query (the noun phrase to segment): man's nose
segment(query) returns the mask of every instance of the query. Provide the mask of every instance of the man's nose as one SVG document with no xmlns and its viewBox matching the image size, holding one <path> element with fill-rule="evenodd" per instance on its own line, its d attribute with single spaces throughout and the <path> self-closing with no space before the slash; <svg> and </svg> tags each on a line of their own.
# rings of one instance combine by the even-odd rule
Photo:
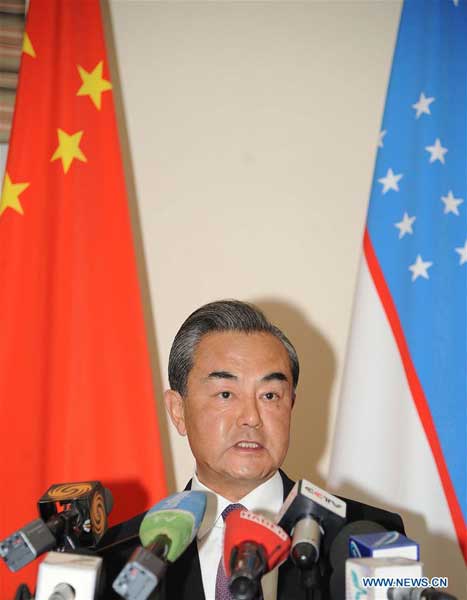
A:
<svg viewBox="0 0 467 600">
<path fill-rule="evenodd" d="M 239 427 L 247 426 L 253 428 L 259 428 L 262 424 L 262 420 L 257 398 L 253 395 L 246 395 L 242 400 L 240 414 L 239 412 L 238 423 Z"/>
</svg>

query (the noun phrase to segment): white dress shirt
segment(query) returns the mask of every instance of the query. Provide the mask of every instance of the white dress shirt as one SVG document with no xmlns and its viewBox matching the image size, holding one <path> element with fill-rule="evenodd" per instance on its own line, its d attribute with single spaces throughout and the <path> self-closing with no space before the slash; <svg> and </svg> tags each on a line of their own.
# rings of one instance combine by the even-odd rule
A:
<svg viewBox="0 0 467 600">
<path fill-rule="evenodd" d="M 192 481 L 192 490 L 199 490 L 207 493 L 207 503 L 205 515 L 197 535 L 197 544 L 204 590 L 206 600 L 215 600 L 215 589 L 218 566 L 223 552 L 224 522 L 222 512 L 232 502 L 214 492 L 201 483 L 195 474 Z M 253 490 L 237 502 L 249 509 L 260 514 L 274 521 L 283 503 L 283 484 L 280 475 L 277 471 L 274 476 Z M 262 578 L 262 585 L 264 600 L 276 600 L 277 594 L 277 588 L 278 568 L 276 568 Z"/>
</svg>

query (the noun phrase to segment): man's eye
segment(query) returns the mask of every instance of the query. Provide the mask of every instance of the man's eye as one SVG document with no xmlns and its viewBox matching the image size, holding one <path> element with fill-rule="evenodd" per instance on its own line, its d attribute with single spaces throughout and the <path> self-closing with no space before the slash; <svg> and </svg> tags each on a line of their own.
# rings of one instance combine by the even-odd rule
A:
<svg viewBox="0 0 467 600">
<path fill-rule="evenodd" d="M 270 400 L 274 400 L 278 398 L 278 395 L 274 392 L 268 392 L 264 394 L 265 399 Z"/>
<path fill-rule="evenodd" d="M 231 392 L 225 391 L 219 393 L 220 397 L 224 399 L 229 399 L 231 396 L 232 395 Z"/>
</svg>

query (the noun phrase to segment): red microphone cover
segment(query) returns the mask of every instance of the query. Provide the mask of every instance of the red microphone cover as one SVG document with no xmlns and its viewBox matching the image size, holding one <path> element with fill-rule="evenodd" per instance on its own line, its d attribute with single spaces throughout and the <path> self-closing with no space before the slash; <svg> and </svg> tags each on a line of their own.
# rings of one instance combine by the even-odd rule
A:
<svg viewBox="0 0 467 600">
<path fill-rule="evenodd" d="M 291 539 L 283 529 L 266 518 L 253 512 L 241 509 L 236 509 L 229 513 L 225 520 L 224 553 L 224 565 L 227 576 L 230 577 L 231 573 L 230 564 L 230 559 L 233 549 L 243 542 L 252 542 L 263 546 L 267 559 L 267 571 L 271 570 L 286 559 L 288 555 L 291 543 Z"/>
</svg>

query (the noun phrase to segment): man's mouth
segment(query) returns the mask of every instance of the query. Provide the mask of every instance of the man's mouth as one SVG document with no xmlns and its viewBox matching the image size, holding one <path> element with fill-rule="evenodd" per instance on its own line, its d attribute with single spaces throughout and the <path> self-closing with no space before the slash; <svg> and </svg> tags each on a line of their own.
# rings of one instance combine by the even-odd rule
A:
<svg viewBox="0 0 467 600">
<path fill-rule="evenodd" d="M 256 442 L 248 441 L 240 441 L 235 444 L 235 448 L 251 450 L 258 450 L 263 448 L 262 445 Z"/>
</svg>

